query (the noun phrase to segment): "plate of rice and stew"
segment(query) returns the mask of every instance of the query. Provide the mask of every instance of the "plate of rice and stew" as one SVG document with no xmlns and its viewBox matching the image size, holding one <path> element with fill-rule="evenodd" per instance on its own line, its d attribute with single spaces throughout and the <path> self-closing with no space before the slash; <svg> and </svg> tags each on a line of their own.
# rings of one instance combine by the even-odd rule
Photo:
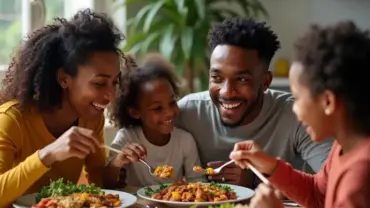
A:
<svg viewBox="0 0 370 208">
<path fill-rule="evenodd" d="M 23 196 L 19 198 L 13 203 L 13 207 L 18 208 L 88 208 L 101 208 L 116 207 L 118 208 L 131 206 L 136 202 L 137 198 L 131 194 L 119 191 L 103 189 L 95 186 L 94 184 L 90 185 L 76 185 L 68 181 L 63 181 L 63 179 L 59 179 L 55 181 L 51 181 L 49 185 L 42 188 L 39 193 L 36 193 Z"/>
<path fill-rule="evenodd" d="M 165 204 L 171 207 L 188 207 L 196 205 L 197 206 L 206 206 L 240 202 L 246 200 L 250 198 L 254 195 L 254 191 L 248 188 L 243 187 L 234 185 L 214 183 L 215 182 L 209 183 L 194 182 L 196 183 L 182 181 L 178 181 L 171 184 L 162 184 L 151 186 L 146 187 L 139 189 L 137 193 L 139 197 L 143 198 L 150 201 L 161 203 Z"/>
</svg>

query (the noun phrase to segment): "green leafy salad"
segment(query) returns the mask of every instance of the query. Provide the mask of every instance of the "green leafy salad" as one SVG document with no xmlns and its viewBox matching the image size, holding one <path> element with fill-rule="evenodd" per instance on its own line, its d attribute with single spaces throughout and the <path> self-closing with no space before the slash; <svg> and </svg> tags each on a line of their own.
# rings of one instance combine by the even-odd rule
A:
<svg viewBox="0 0 370 208">
<path fill-rule="evenodd" d="M 160 187 L 156 189 L 151 189 L 153 188 L 149 187 L 144 188 L 145 192 L 145 195 L 150 196 L 152 196 L 154 194 L 159 193 L 168 187 L 169 185 L 159 183 Z M 210 185 L 211 186 L 217 187 L 226 191 L 230 192 L 234 191 L 230 186 L 222 184 L 214 183 L 216 182 L 211 182 Z"/>
<path fill-rule="evenodd" d="M 153 189 L 150 187 L 146 187 L 144 188 L 145 192 L 145 195 L 150 196 L 151 196 L 156 193 L 160 193 L 160 192 L 165 189 L 170 185 L 160 184 L 160 187 L 157 189 Z"/>
<path fill-rule="evenodd" d="M 42 200 L 41 199 L 56 195 L 59 196 L 66 196 L 75 193 L 87 193 L 96 194 L 103 193 L 101 189 L 102 188 L 97 187 L 93 184 L 89 185 L 76 185 L 69 181 L 65 181 L 61 178 L 55 181 L 51 181 L 49 185 L 47 186 L 42 187 L 40 191 L 36 197 L 36 203 L 37 203 Z"/>
</svg>

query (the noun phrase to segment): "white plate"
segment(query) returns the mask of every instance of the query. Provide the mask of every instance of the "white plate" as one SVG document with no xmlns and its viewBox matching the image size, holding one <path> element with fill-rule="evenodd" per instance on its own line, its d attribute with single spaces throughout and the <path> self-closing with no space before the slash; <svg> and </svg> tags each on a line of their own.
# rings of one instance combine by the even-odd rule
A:
<svg viewBox="0 0 370 208">
<path fill-rule="evenodd" d="M 202 206 L 217 205 L 227 203 L 233 203 L 242 201 L 250 198 L 254 195 L 254 191 L 248 188 L 243 187 L 239 186 L 226 184 L 222 184 L 222 185 L 226 185 L 233 189 L 236 193 L 237 197 L 237 199 L 233 200 L 229 200 L 217 202 L 187 202 L 169 201 L 153 199 L 149 196 L 145 195 L 145 188 L 142 188 L 137 191 L 138 196 L 150 201 L 162 203 L 167 205 L 171 207 L 188 207 L 193 205 Z M 161 185 L 153 185 L 149 187 L 153 189 L 158 189 Z M 209 184 L 207 183 L 202 183 L 205 184 Z"/>
<path fill-rule="evenodd" d="M 127 207 L 132 205 L 136 202 L 137 198 L 133 195 L 131 194 L 119 191 L 112 190 L 102 189 L 106 194 L 118 194 L 120 198 L 121 201 L 122 199 L 122 204 L 120 207 L 120 208 Z M 31 194 L 23 196 L 19 198 L 13 203 L 13 207 L 18 208 L 29 208 L 33 205 L 35 204 L 35 198 L 37 194 L 38 193 L 33 193 L 35 194 Z"/>
</svg>

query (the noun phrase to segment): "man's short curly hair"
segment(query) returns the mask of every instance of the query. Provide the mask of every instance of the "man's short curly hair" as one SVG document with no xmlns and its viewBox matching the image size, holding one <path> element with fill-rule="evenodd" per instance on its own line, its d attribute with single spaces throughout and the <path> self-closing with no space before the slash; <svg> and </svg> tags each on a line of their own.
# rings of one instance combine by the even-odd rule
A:
<svg viewBox="0 0 370 208">
<path fill-rule="evenodd" d="M 95 13 L 87 9 L 76 13 L 70 21 L 62 18 L 56 18 L 55 23 L 44 27 L 32 33 L 20 47 L 13 58 L 2 84 L 1 103 L 14 99 L 18 100 L 22 108 L 26 105 L 32 104 L 40 110 L 50 109 L 61 106 L 62 100 L 62 89 L 57 80 L 57 72 L 60 68 L 66 73 L 72 76 L 76 76 L 78 67 L 88 62 L 89 57 L 92 52 L 101 51 L 109 51 L 114 52 L 122 58 L 124 57 L 119 48 L 119 44 L 124 38 L 123 34 L 115 27 L 112 20 L 103 14 Z"/>
<path fill-rule="evenodd" d="M 129 109 L 137 107 L 139 102 L 140 92 L 141 86 L 145 83 L 157 79 L 164 79 L 168 81 L 172 87 L 174 92 L 177 97 L 180 91 L 179 87 L 180 85 L 180 81 L 175 72 L 174 66 L 170 62 L 166 60 L 161 56 L 157 54 L 149 54 L 144 58 L 143 62 L 137 65 L 135 60 L 130 55 L 128 58 L 131 67 L 130 68 L 129 72 L 122 76 L 121 87 L 117 91 L 117 95 L 112 107 L 110 114 L 110 122 L 114 124 L 114 126 L 121 128 L 128 128 L 142 125 L 141 124 L 141 120 L 132 117 L 129 113 Z"/>
<path fill-rule="evenodd" d="M 370 38 L 368 29 L 366 31 L 359 29 L 352 21 L 344 21 L 333 25 L 324 27 L 317 25 L 311 26 L 308 32 L 296 41 L 294 51 L 294 60 L 303 65 L 303 71 L 300 80 L 308 86 L 313 97 L 318 95 L 326 90 L 332 91 L 340 100 L 344 102 L 348 114 L 356 130 L 366 134 L 370 134 L 370 92 L 369 88 L 370 66 Z"/>
<path fill-rule="evenodd" d="M 276 52 L 280 47 L 280 43 L 276 34 L 267 26 L 265 22 L 256 22 L 255 20 L 251 19 L 234 18 L 225 20 L 221 23 L 217 24 L 209 31 L 208 38 L 209 45 L 212 51 L 216 46 L 224 44 L 240 47 L 247 49 L 252 49 L 257 51 L 260 59 L 264 61 L 268 65 Z"/>
</svg>

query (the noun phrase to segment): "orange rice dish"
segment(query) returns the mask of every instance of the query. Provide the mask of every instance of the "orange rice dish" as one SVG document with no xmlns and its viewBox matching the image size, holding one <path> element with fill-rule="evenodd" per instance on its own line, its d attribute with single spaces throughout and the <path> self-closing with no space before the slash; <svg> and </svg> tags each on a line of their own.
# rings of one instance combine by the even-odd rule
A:
<svg viewBox="0 0 370 208">
<path fill-rule="evenodd" d="M 162 165 L 164 166 L 158 166 L 154 171 L 154 175 L 158 176 L 157 177 L 165 179 L 168 178 L 172 177 L 174 174 L 174 168 L 172 166 L 166 165 Z"/>
<path fill-rule="evenodd" d="M 151 198 L 159 200 L 171 201 L 186 202 L 215 202 L 220 201 L 233 200 L 237 198 L 236 193 L 229 187 L 216 184 L 203 184 L 199 182 L 195 183 L 179 182 L 168 186 L 162 190 L 158 193 L 154 193 Z"/>
</svg>

